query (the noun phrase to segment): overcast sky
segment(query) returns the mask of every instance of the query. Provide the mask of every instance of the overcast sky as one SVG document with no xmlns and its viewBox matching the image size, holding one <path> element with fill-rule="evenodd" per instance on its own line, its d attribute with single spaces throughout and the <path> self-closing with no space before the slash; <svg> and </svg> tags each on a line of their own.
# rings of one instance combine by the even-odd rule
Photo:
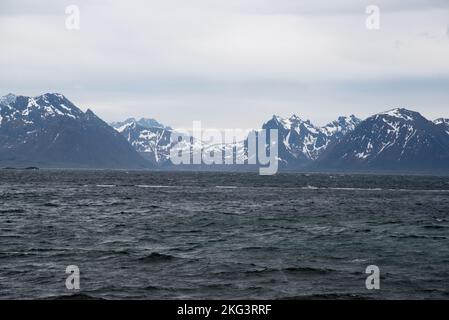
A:
<svg viewBox="0 0 449 320">
<path fill-rule="evenodd" d="M 449 118 L 449 0 L 315 0 L 311 1 L 289 0 L 166 0 L 162 1 L 62 0 L 0 0 L 0 96 L 10 92 L 23 95 L 37 95 L 47 92 L 61 92 L 83 110 L 90 108 L 107 121 L 121 120 L 129 116 L 155 118 L 172 127 L 190 127 L 193 120 L 202 120 L 203 126 L 223 128 L 257 128 L 273 115 L 289 116 L 293 113 L 320 126 L 340 115 L 354 114 L 362 118 L 397 106 L 412 108 L 432 119 L 442 116 Z M 80 30 L 67 30 L 65 7 L 72 3 L 80 8 Z M 365 11 L 369 3 L 380 7 L 380 30 L 368 30 L 365 25 L 367 15 Z"/>
</svg>

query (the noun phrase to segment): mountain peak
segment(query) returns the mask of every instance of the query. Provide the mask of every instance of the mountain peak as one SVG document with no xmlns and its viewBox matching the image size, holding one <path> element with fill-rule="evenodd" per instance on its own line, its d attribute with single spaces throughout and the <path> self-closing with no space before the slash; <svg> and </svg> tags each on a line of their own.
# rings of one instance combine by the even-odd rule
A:
<svg viewBox="0 0 449 320">
<path fill-rule="evenodd" d="M 51 96 L 64 97 L 64 95 L 60 93 L 54 92 L 46 92 L 38 96 Z"/>
<path fill-rule="evenodd" d="M 289 119 L 289 120 L 297 122 L 298 121 L 302 121 L 302 119 L 298 116 L 295 114 L 293 114 Z"/>
<path fill-rule="evenodd" d="M 384 112 L 382 112 L 376 115 L 376 116 L 380 115 L 392 117 L 402 119 L 408 121 L 412 121 L 419 117 L 422 117 L 418 112 L 412 111 L 408 109 L 404 108 L 397 107 Z"/>
<path fill-rule="evenodd" d="M 83 116 L 83 112 L 79 109 L 70 101 L 61 94 L 57 93 L 47 93 L 34 97 L 11 94 L 12 93 L 0 98 L 0 104 L 9 107 L 9 111 L 4 114 L 3 118 L 5 118 L 7 122 L 12 121 L 18 121 L 24 124 L 31 124 L 37 121 L 41 121 L 47 118 L 54 118 L 65 117 L 75 119 Z"/>
<path fill-rule="evenodd" d="M 338 140 L 347 133 L 355 129 L 355 127 L 362 121 L 353 114 L 349 116 L 340 116 L 335 120 L 329 123 L 321 128 L 322 132 L 332 140 Z"/>
<path fill-rule="evenodd" d="M 59 93 L 55 93 L 47 92 L 49 93 L 45 93 L 39 96 L 33 97 L 36 99 L 41 97 L 48 98 L 56 98 L 62 100 L 67 100 L 67 99 L 63 94 Z"/>
<path fill-rule="evenodd" d="M 14 103 L 17 97 L 15 94 L 9 93 L 8 94 L 2 97 L 0 97 L 0 104 L 7 105 Z"/>
<path fill-rule="evenodd" d="M 143 118 L 143 117 L 138 120 L 136 118 L 132 117 L 122 121 L 113 122 L 109 125 L 117 129 L 119 128 L 123 128 L 128 126 L 132 126 L 136 127 L 137 125 L 142 127 L 146 129 L 153 129 L 151 128 L 160 129 L 166 129 L 173 130 L 169 127 L 167 127 L 162 124 L 156 120 L 151 118 Z"/>
<path fill-rule="evenodd" d="M 136 121 L 132 121 L 117 123 L 112 123 L 111 126 L 117 131 L 121 133 L 124 132 L 129 129 L 137 129 L 138 127 L 142 129 L 143 129 L 142 127 L 138 125 Z"/>
<path fill-rule="evenodd" d="M 266 123 L 271 123 L 270 126 L 273 126 L 273 124 L 275 128 L 282 128 L 285 130 L 290 130 L 292 127 L 292 122 L 293 122 L 290 117 L 290 119 L 283 118 L 277 115 L 273 115 L 271 120 Z M 264 124 L 263 129 L 265 126 Z"/>
<path fill-rule="evenodd" d="M 58 102 L 63 101 L 69 101 L 63 94 L 57 93 L 44 93 L 44 94 L 32 97 L 17 95 L 16 95 L 12 93 L 8 93 L 8 94 L 2 97 L 0 97 L 0 104 L 8 105 L 13 104 L 15 103 L 17 99 L 26 99 L 30 101 L 43 101 L 47 103 L 50 101 Z"/>
<path fill-rule="evenodd" d="M 136 123 L 146 128 L 165 128 L 165 126 L 156 120 L 152 118 L 145 118 L 141 117 Z"/>
<path fill-rule="evenodd" d="M 353 114 L 349 115 L 351 116 L 346 116 L 340 117 L 346 119 L 350 119 L 351 121 L 360 122 L 361 120 L 361 119 L 357 117 Z"/>
<path fill-rule="evenodd" d="M 395 108 L 390 110 L 374 115 L 359 123 L 355 129 L 345 135 L 327 152 L 322 157 L 318 166 L 341 169 L 386 170 L 404 170 L 444 168 L 449 168 L 449 141 L 446 134 L 449 130 L 443 132 L 445 128 L 443 122 L 440 128 L 423 117 L 420 113 L 403 108 Z"/>
</svg>

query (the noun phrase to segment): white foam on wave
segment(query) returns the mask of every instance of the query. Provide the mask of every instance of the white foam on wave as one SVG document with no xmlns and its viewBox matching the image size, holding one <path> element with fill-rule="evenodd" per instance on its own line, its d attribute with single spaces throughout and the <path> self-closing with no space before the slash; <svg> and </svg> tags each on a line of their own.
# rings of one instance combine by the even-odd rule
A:
<svg viewBox="0 0 449 320">
<path fill-rule="evenodd" d="M 215 186 L 215 188 L 224 189 L 234 189 L 238 187 L 236 186 Z"/>
<path fill-rule="evenodd" d="M 336 190 L 340 190 L 357 191 L 381 191 L 385 189 L 379 188 L 362 188 L 344 187 L 331 187 L 326 189 Z"/>
<path fill-rule="evenodd" d="M 301 189 L 313 190 L 320 189 L 321 189 L 321 188 L 309 185 L 305 186 L 307 187 L 302 187 Z"/>
<path fill-rule="evenodd" d="M 403 192 L 449 192 L 449 190 L 447 189 L 402 189 L 380 188 L 367 188 L 345 187 L 317 187 L 309 185 L 305 187 L 301 187 L 301 189 L 306 190 L 331 190 L 352 191 L 382 191 Z"/>
<path fill-rule="evenodd" d="M 136 187 L 143 188 L 173 188 L 177 186 L 161 185 L 136 185 Z"/>
</svg>

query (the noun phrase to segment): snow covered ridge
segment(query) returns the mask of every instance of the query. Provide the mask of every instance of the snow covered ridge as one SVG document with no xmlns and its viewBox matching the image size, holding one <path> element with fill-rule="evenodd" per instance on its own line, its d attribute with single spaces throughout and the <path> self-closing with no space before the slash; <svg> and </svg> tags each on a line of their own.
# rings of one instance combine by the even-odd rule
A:
<svg viewBox="0 0 449 320">
<path fill-rule="evenodd" d="M 180 132 L 162 124 L 153 119 L 141 118 L 139 121 L 134 118 L 130 118 L 122 122 L 113 122 L 111 125 L 143 156 L 154 164 L 159 165 L 166 165 L 170 163 L 170 151 L 175 145 L 171 140 L 172 134 L 177 134 L 183 136 Z M 187 135 L 182 141 L 176 144 L 176 147 L 184 152 L 190 152 L 195 155 L 201 154 L 202 150 L 207 150 L 213 153 L 217 153 L 224 152 L 226 160 L 229 156 L 229 150 L 233 150 L 234 146 L 230 144 L 211 144 L 205 143 L 192 135 Z M 236 156 L 238 160 L 242 162 L 247 159 L 246 155 L 242 152 L 237 151 Z M 244 143 L 242 140 L 236 143 L 239 151 Z"/>
<path fill-rule="evenodd" d="M 412 111 L 404 108 L 395 108 L 378 114 L 379 115 L 386 115 L 391 117 L 394 118 L 402 119 L 408 121 L 412 121 L 421 115 L 417 112 Z"/>
<path fill-rule="evenodd" d="M 157 121 L 157 120 L 149 118 L 141 118 L 138 120 L 134 118 L 129 118 L 124 121 L 120 122 L 112 122 L 110 125 L 115 128 L 119 131 L 121 131 L 120 128 L 124 129 L 126 126 L 131 125 L 138 125 L 144 128 L 150 129 L 151 128 L 158 128 L 162 129 L 166 128 L 170 130 L 171 130 L 171 128 L 165 126 Z"/>
<path fill-rule="evenodd" d="M 445 119 L 438 119 L 434 121 L 430 121 L 417 112 L 401 108 L 397 108 L 374 115 L 361 122 L 356 128 L 347 134 L 330 150 L 318 159 L 319 167 L 332 167 L 340 169 L 367 169 L 376 170 L 380 169 L 391 170 L 406 170 L 445 171 L 449 170 L 449 127 Z"/>
<path fill-rule="evenodd" d="M 115 122 L 110 124 L 119 133 L 126 138 L 127 141 L 133 146 L 135 150 L 143 155 L 146 159 L 151 161 L 154 164 L 165 164 L 169 159 L 169 151 L 171 146 L 170 139 L 170 135 L 173 129 L 163 125 L 153 119 L 141 118 L 139 121 L 134 118 L 130 118 L 122 122 Z"/>
<path fill-rule="evenodd" d="M 449 119 L 441 118 L 434 120 L 434 123 L 441 128 L 446 131 L 446 132 L 449 136 Z"/>
<path fill-rule="evenodd" d="M 14 103 L 16 99 L 16 95 L 10 93 L 2 97 L 0 97 L 0 105 L 8 105 Z"/>
<path fill-rule="evenodd" d="M 264 129 L 270 128 L 279 130 L 280 146 L 281 151 L 280 156 L 285 162 L 295 162 L 299 161 L 303 162 L 314 161 L 326 150 L 329 145 L 340 138 L 348 132 L 352 130 L 362 121 L 353 115 L 346 117 L 340 117 L 336 120 L 322 127 L 315 126 L 308 120 L 303 120 L 295 114 L 287 119 L 274 115 L 271 120 L 265 123 L 262 127 Z"/>
<path fill-rule="evenodd" d="M 20 95 L 9 94 L 0 98 L 0 114 L 1 120 L 0 124 L 3 125 L 9 122 L 27 124 L 29 125 L 46 119 L 58 117 L 66 117 L 74 119 L 78 119 L 85 114 L 61 94 L 55 93 L 46 93 L 46 94 L 34 97 L 18 96 Z"/>
<path fill-rule="evenodd" d="M 278 153 L 278 129 L 264 129 L 260 130 L 242 129 L 203 129 L 200 121 L 193 121 L 191 130 L 182 129 L 177 132 L 173 131 L 170 137 L 172 145 L 170 149 L 170 160 L 173 165 L 199 165 L 203 166 L 212 165 L 217 165 L 221 166 L 226 165 L 257 165 L 260 175 L 273 175 L 277 173 L 279 160 Z M 237 141 L 242 133 L 246 134 L 245 142 Z M 196 143 L 200 145 L 199 148 L 195 148 Z"/>
<path fill-rule="evenodd" d="M 434 119 L 434 123 L 438 125 L 439 124 L 444 124 L 449 125 L 449 119 L 440 118 L 435 120 Z"/>
</svg>

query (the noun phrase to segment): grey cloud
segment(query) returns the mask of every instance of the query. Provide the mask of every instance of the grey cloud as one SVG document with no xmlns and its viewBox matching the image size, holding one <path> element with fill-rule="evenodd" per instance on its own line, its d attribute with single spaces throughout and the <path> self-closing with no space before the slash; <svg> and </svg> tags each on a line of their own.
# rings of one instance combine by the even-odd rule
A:
<svg viewBox="0 0 449 320">
<path fill-rule="evenodd" d="M 286 114 L 299 113 L 324 123 L 340 114 L 356 113 L 362 116 L 382 110 L 391 103 L 418 105 L 444 117 L 449 99 L 446 93 L 449 74 L 447 59 L 449 48 L 446 41 L 441 41 L 442 32 L 447 26 L 448 0 L 384 0 L 368 1 L 348 0 L 310 1 L 286 0 L 166 0 L 162 1 L 62 0 L 0 0 L 0 38 L 5 44 L 0 51 L 0 89 L 19 94 L 36 95 L 46 91 L 62 92 L 75 102 L 95 110 L 107 120 L 119 120 L 127 115 L 153 117 L 172 125 L 186 125 L 200 116 L 218 128 L 233 123 L 242 127 L 258 125 L 273 113 Z M 381 30 L 377 33 L 368 32 L 364 25 L 365 5 L 373 3 L 389 14 L 382 16 Z M 64 28 L 64 7 L 70 3 L 81 7 L 81 31 L 71 32 Z M 439 40 L 429 39 L 431 34 L 438 34 Z M 236 114 L 239 119 L 231 121 Z"/>
<path fill-rule="evenodd" d="M 445 0 L 378 0 L 374 1 L 370 0 L 319 0 L 309 1 L 287 0 L 231 0 L 221 1 L 199 0 L 191 0 L 187 1 L 182 1 L 182 6 L 193 8 L 197 7 L 212 10 L 226 10 L 251 13 L 266 14 L 300 14 L 304 15 L 309 14 L 327 15 L 332 14 L 359 14 L 367 6 L 373 4 L 379 6 L 383 12 L 417 10 L 422 10 L 436 8 L 449 8 L 449 2 Z M 107 6 L 112 4 L 118 0 L 61 0 L 57 1 L 51 0 L 2 0 L 0 3 L 0 15 L 21 14 L 59 14 L 62 8 L 72 4 L 83 7 L 96 6 Z M 131 6 L 138 6 L 151 9 L 152 6 L 158 6 L 157 1 L 143 1 L 135 0 L 127 3 Z M 181 2 L 174 0 L 165 0 L 164 2 L 170 5 L 175 11 Z"/>
<path fill-rule="evenodd" d="M 107 5 L 112 0 L 57 0 L 59 1 L 51 0 L 2 0 L 0 3 L 0 16 L 17 15 L 61 15 L 61 13 L 64 13 L 65 8 L 70 5 L 77 5 L 81 7 L 86 7 L 96 5 Z"/>
</svg>

